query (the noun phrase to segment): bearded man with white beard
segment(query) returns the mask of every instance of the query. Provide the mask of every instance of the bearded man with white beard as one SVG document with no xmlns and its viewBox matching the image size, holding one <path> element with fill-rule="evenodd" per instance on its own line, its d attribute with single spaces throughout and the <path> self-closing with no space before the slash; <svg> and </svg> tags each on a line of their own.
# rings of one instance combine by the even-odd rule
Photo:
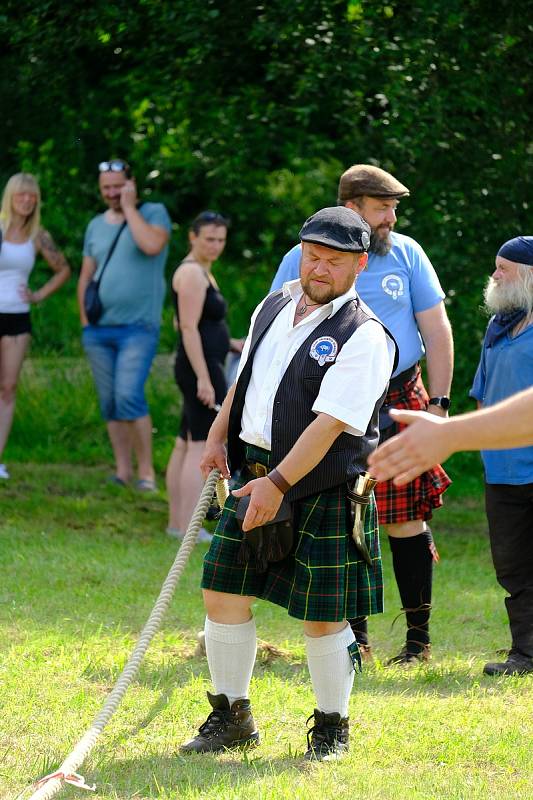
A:
<svg viewBox="0 0 533 800">
<path fill-rule="evenodd" d="M 498 582 L 509 594 L 505 601 L 510 625 L 512 642 L 506 661 L 486 663 L 484 673 L 490 675 L 521 675 L 533 672 L 533 446 L 495 451 L 482 451 L 485 474 L 486 509 L 493 561 Z M 484 339 L 480 360 L 470 395 L 477 400 L 479 406 L 491 406 L 515 393 L 533 386 L 533 236 L 520 236 L 506 242 L 498 251 L 495 271 L 489 279 L 484 293 L 485 305 L 492 314 Z"/>
</svg>

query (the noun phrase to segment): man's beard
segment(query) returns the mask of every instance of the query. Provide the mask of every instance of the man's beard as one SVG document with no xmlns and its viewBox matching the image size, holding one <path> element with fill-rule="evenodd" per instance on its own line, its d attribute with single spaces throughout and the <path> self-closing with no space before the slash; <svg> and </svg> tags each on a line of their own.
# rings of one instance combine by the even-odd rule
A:
<svg viewBox="0 0 533 800">
<path fill-rule="evenodd" d="M 513 310 L 521 309 L 528 310 L 531 306 L 531 299 L 528 295 L 527 289 L 520 279 L 505 283 L 496 281 L 490 276 L 484 290 L 484 298 L 485 306 L 490 313 L 495 314 L 509 312 Z"/>
<path fill-rule="evenodd" d="M 324 287 L 313 287 L 308 279 L 301 279 L 301 285 L 305 295 L 312 303 L 323 304 L 331 302 L 335 297 L 332 287 L 324 285 Z"/>
<path fill-rule="evenodd" d="M 327 304 L 348 291 L 354 285 L 355 275 L 347 277 L 343 286 L 339 286 L 337 293 L 331 285 L 316 286 L 312 285 L 309 278 L 301 278 L 301 285 L 305 295 L 312 303 L 323 304 Z"/>
<path fill-rule="evenodd" d="M 371 232 L 369 252 L 379 256 L 384 256 L 388 254 L 392 246 L 392 240 L 390 236 L 392 229 L 390 226 L 380 226 Z"/>
</svg>

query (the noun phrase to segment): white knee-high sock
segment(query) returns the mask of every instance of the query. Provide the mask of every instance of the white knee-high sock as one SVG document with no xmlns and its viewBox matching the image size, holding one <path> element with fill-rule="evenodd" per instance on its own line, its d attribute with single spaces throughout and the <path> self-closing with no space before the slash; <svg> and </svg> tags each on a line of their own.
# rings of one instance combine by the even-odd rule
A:
<svg viewBox="0 0 533 800">
<path fill-rule="evenodd" d="M 308 665 L 318 709 L 325 713 L 339 713 L 342 718 L 348 716 L 348 709 L 349 699 L 353 684 L 355 671 L 347 648 L 355 639 L 353 632 L 348 623 L 345 628 L 336 633 L 319 637 L 313 637 L 305 636 Z"/>
<path fill-rule="evenodd" d="M 256 656 L 257 643 L 255 622 L 253 618 L 246 623 L 238 624 L 224 624 L 216 623 L 206 617 L 204 626 L 206 651 L 211 677 L 216 694 L 225 694 L 231 706 L 236 699 L 248 698 L 249 686 Z"/>
</svg>

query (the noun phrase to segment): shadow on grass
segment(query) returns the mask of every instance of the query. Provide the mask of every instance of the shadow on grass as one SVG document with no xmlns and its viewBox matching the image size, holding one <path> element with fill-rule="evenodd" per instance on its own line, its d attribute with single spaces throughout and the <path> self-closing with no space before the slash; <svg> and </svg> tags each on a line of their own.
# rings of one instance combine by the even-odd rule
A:
<svg viewBox="0 0 533 800">
<path fill-rule="evenodd" d="M 240 788 L 246 797 L 246 787 L 252 787 L 259 780 L 281 776 L 289 779 L 306 775 L 317 766 L 303 760 L 305 738 L 300 748 L 283 755 L 264 758 L 256 749 L 240 752 L 237 756 L 229 752 L 217 755 L 205 754 L 182 756 L 178 754 L 178 743 L 175 756 L 157 756 L 127 760 L 99 761 L 96 769 L 91 772 L 91 781 L 96 782 L 100 791 L 115 792 L 117 797 L 128 796 L 135 789 L 139 796 L 176 796 L 194 790 L 200 797 L 216 786 L 222 797 L 226 786 L 233 790 Z M 135 787 L 131 784 L 135 775 Z"/>
<path fill-rule="evenodd" d="M 533 685 L 533 676 L 516 679 L 490 677 L 482 675 L 482 666 L 488 654 L 477 654 L 466 661 L 457 659 L 404 670 L 400 667 L 386 668 L 379 662 L 365 669 L 364 673 L 355 675 L 354 694 L 361 692 L 385 696 L 403 696 L 407 698 L 464 696 L 465 692 L 473 691 L 482 693 L 488 689 L 501 688 L 511 684 Z M 135 732 L 148 726 L 166 706 L 174 692 L 189 687 L 192 679 L 200 679 L 210 686 L 210 675 L 206 659 L 185 656 L 180 657 L 158 669 L 146 664 L 142 665 L 134 684 L 147 689 L 160 688 L 160 694 L 146 718 L 135 726 Z M 311 685 L 306 663 L 278 659 L 268 664 L 257 662 L 254 668 L 253 678 L 258 681 L 268 675 L 280 684 L 286 683 L 288 687 L 298 684 Z M 85 669 L 83 676 L 92 683 L 110 689 L 118 679 L 120 672 L 106 668 Z"/>
</svg>

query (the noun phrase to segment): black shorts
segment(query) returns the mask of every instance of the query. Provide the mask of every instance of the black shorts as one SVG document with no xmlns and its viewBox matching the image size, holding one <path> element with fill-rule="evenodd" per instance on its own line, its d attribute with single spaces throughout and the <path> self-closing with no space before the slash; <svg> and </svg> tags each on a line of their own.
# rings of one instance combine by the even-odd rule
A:
<svg viewBox="0 0 533 800">
<path fill-rule="evenodd" d="M 21 313 L 0 313 L 0 338 L 4 336 L 15 336 L 28 333 L 28 334 L 32 332 L 30 313 L 28 312 Z"/>
</svg>

